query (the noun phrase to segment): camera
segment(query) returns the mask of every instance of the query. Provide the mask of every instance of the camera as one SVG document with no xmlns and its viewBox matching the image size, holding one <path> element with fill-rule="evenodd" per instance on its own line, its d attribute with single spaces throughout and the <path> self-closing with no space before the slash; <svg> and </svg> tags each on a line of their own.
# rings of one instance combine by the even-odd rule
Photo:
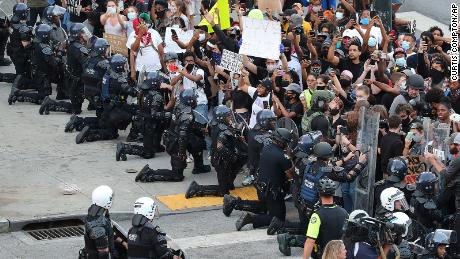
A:
<svg viewBox="0 0 460 259">
<path fill-rule="evenodd" d="M 430 103 L 428 103 L 424 101 L 417 101 L 413 99 L 409 101 L 409 104 L 417 110 L 417 114 L 422 117 L 426 117 L 431 118 L 433 115 L 433 109 Z"/>
<path fill-rule="evenodd" d="M 303 27 L 301 26 L 296 27 L 294 29 L 294 33 L 297 35 L 301 35 L 303 30 Z"/>
</svg>

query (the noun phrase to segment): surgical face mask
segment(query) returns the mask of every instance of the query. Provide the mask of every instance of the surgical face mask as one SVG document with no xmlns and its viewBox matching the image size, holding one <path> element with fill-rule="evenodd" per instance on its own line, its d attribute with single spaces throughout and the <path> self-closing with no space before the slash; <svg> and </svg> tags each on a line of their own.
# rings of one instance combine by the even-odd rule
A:
<svg viewBox="0 0 460 259">
<path fill-rule="evenodd" d="M 269 73 L 271 73 L 275 71 L 276 67 L 276 65 L 274 64 L 269 64 L 271 65 L 267 65 L 267 69 Z"/>
<path fill-rule="evenodd" d="M 107 12 L 110 14 L 115 14 L 116 12 L 116 7 L 107 7 Z"/>
<path fill-rule="evenodd" d="M 204 33 L 200 33 L 199 36 L 198 40 L 201 42 L 203 42 L 205 39 L 205 34 Z"/>
<path fill-rule="evenodd" d="M 360 23 L 363 25 L 368 25 L 369 23 L 369 18 L 361 18 Z"/>
<path fill-rule="evenodd" d="M 406 65 L 406 59 L 403 57 L 399 57 L 401 58 L 397 58 L 395 61 L 396 66 L 403 67 L 407 66 Z"/>
<path fill-rule="evenodd" d="M 410 49 L 410 43 L 406 41 L 404 41 L 401 43 L 401 47 L 405 50 L 403 51 L 406 51 Z"/>
<path fill-rule="evenodd" d="M 414 134 L 412 138 L 413 141 L 417 143 L 421 142 L 422 138 L 422 136 L 418 134 Z"/>
<path fill-rule="evenodd" d="M 312 11 L 316 13 L 320 11 L 321 7 L 322 6 L 313 6 L 312 9 Z"/>
<path fill-rule="evenodd" d="M 181 27 L 177 24 L 173 24 L 172 27 L 173 28 L 179 29 Z"/>
<path fill-rule="evenodd" d="M 400 87 L 402 90 L 406 90 L 407 88 L 406 84 L 406 80 L 405 80 L 400 83 Z"/>
<path fill-rule="evenodd" d="M 339 20 L 343 19 L 344 15 L 345 14 L 341 12 L 337 12 L 335 15 L 337 20 Z"/>
<path fill-rule="evenodd" d="M 369 38 L 368 42 L 368 46 L 371 47 L 375 47 L 377 44 L 377 40 L 375 38 L 371 37 L 372 38 Z"/>
<path fill-rule="evenodd" d="M 127 16 L 129 20 L 133 20 L 137 18 L 137 14 L 134 12 L 129 12 L 128 11 Z"/>
</svg>

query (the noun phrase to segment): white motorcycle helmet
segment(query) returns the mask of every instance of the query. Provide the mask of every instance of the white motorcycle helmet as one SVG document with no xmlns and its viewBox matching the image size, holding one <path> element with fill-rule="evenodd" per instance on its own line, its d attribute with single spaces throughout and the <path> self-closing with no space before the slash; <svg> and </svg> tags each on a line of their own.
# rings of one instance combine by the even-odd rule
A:
<svg viewBox="0 0 460 259">
<path fill-rule="evenodd" d="M 355 210 L 351 212 L 349 216 L 348 221 L 355 223 L 359 223 L 360 221 L 360 219 L 369 217 L 368 213 L 366 211 L 362 210 Z"/>
<path fill-rule="evenodd" d="M 406 237 L 408 233 L 409 228 L 412 222 L 408 215 L 402 212 L 396 212 L 394 213 L 393 214 L 393 218 L 391 219 L 391 223 L 393 223 L 403 225 L 405 226 L 405 231 L 402 235 L 402 237 Z"/>
<path fill-rule="evenodd" d="M 137 199 L 134 204 L 134 214 L 140 214 L 151 220 L 159 215 L 158 208 L 158 207 L 153 199 L 148 197 L 142 197 L 138 199 Z"/>
<path fill-rule="evenodd" d="M 382 207 L 389 211 L 394 211 L 395 209 L 395 202 L 398 201 L 401 203 L 401 208 L 404 212 L 405 211 L 409 208 L 409 206 L 402 191 L 394 187 L 391 187 L 384 189 L 380 195 L 380 199 Z"/>
<path fill-rule="evenodd" d="M 92 204 L 94 204 L 101 207 L 106 209 L 110 209 L 112 205 L 113 199 L 113 195 L 114 195 L 113 191 L 110 187 L 105 185 L 101 185 L 93 190 L 92 195 Z"/>
</svg>

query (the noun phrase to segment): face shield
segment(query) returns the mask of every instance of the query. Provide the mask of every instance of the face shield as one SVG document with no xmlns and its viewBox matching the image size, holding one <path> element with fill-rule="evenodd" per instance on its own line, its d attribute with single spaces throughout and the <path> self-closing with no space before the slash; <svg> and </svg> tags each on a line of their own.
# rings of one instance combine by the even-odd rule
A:
<svg viewBox="0 0 460 259">
<path fill-rule="evenodd" d="M 401 206 L 400 210 L 402 211 L 406 211 L 410 209 L 408 208 L 410 208 L 408 203 L 406 199 L 404 198 L 406 197 L 402 197 L 402 198 L 398 200 Z"/>
<path fill-rule="evenodd" d="M 81 35 L 82 37 L 87 43 L 90 42 L 91 37 L 93 36 L 91 32 L 87 29 L 89 28 L 84 27 L 81 32 Z"/>
</svg>

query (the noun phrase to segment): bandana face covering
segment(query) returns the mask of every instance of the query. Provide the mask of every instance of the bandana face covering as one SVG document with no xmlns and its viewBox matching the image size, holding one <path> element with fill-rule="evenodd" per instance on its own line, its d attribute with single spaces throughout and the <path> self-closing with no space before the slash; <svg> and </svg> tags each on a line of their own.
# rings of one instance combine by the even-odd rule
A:
<svg viewBox="0 0 460 259">
<path fill-rule="evenodd" d="M 151 35 L 148 31 L 143 34 L 145 35 L 142 35 L 141 41 L 146 47 L 151 41 Z M 133 20 L 133 27 L 137 36 L 140 36 L 139 34 L 139 30 L 138 28 L 139 24 L 142 24 L 142 20 L 138 18 L 137 18 Z"/>
</svg>

